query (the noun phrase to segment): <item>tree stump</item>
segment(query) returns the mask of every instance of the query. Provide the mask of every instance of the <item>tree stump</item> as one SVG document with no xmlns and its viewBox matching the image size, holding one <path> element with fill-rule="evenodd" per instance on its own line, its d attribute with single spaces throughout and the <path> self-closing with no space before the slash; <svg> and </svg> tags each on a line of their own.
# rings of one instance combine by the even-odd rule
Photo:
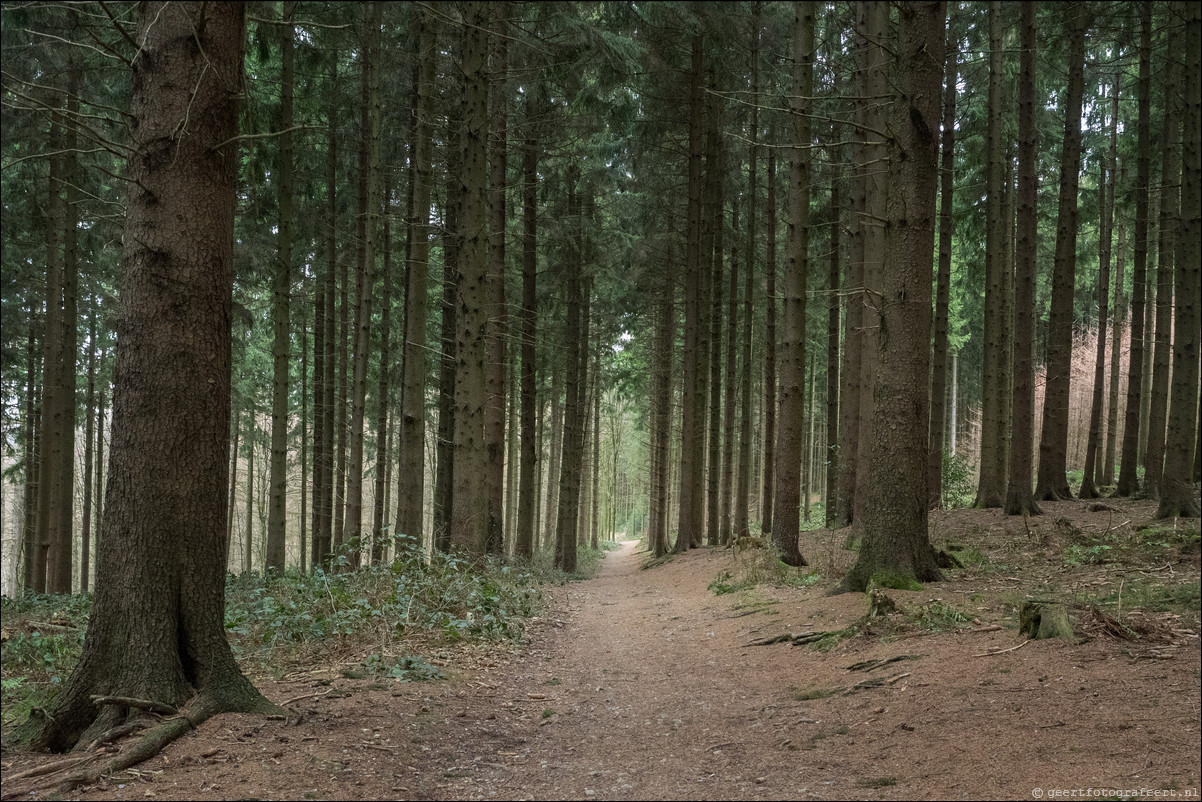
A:
<svg viewBox="0 0 1202 802">
<path fill-rule="evenodd" d="M 867 593 L 868 609 L 866 616 L 869 619 L 891 615 L 897 612 L 896 604 L 893 599 L 885 594 L 881 588 L 874 587 L 869 589 Z"/>
<path fill-rule="evenodd" d="M 1066 605 L 1042 601 L 1025 601 L 1020 611 L 1020 632 L 1027 635 L 1030 639 L 1041 639 L 1060 638 L 1067 641 L 1074 641 L 1075 637 Z"/>
</svg>

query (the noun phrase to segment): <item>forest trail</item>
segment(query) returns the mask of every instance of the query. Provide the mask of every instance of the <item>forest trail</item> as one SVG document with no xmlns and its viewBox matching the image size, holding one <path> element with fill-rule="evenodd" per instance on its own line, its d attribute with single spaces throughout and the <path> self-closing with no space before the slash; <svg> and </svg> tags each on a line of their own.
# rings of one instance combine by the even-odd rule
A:
<svg viewBox="0 0 1202 802">
<path fill-rule="evenodd" d="M 361 671 L 366 654 L 351 654 L 275 678 L 254 677 L 267 695 L 301 713 L 299 722 L 236 714 L 216 717 L 130 773 L 64 796 L 68 799 L 695 799 L 1031 798 L 1036 788 L 1198 789 L 1202 748 L 1199 737 L 1202 660 L 1193 628 L 1178 646 L 1156 647 L 1096 636 L 1084 644 L 1025 640 L 1013 629 L 1013 597 L 1048 592 L 1049 583 L 1088 589 L 1097 573 L 1066 573 L 1062 565 L 1034 563 L 999 574 L 963 573 L 915 592 L 887 592 L 908 615 L 948 604 L 972 617 L 955 631 L 901 630 L 889 640 L 874 634 L 846 639 L 827 652 L 782 643 L 758 648 L 748 642 L 780 634 L 845 628 L 865 615 L 864 594 L 826 595 L 831 582 L 779 588 L 767 583 L 720 594 L 764 561 L 764 552 L 699 549 L 643 571 L 648 555 L 629 541 L 607 556 L 594 579 L 558 586 L 519 644 L 392 644 L 428 658 L 447 673 L 447 681 L 399 682 Z M 1014 542 L 998 511 L 963 511 L 943 527 L 990 526 L 981 544 Z M 851 553 L 815 540 L 804 545 L 825 577 L 838 575 Z M 1181 582 L 1197 581 L 1197 556 L 1182 557 L 1172 569 Z M 856 664 L 894 659 L 870 671 Z"/>
</svg>

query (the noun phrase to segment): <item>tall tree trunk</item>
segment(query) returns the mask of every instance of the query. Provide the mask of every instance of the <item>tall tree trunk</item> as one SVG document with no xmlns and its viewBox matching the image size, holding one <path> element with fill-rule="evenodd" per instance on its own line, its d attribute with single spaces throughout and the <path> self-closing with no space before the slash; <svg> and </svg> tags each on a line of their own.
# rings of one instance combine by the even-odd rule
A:
<svg viewBox="0 0 1202 802">
<path fill-rule="evenodd" d="M 930 400 L 931 406 L 927 470 L 928 505 L 933 509 L 942 506 L 942 474 L 946 409 L 945 398 L 947 379 L 948 318 L 949 310 L 954 200 L 955 111 L 959 73 L 957 45 L 949 24 L 946 44 L 940 174 L 940 203 L 938 253 Z"/>
<path fill-rule="evenodd" d="M 549 465 L 546 486 L 543 523 L 544 529 L 543 537 L 544 543 L 554 546 L 557 528 L 560 481 L 562 465 L 564 411 L 561 397 L 563 377 L 559 359 L 552 355 L 550 391 L 551 395 L 550 410 L 550 421 L 551 433 L 549 447 Z"/>
<path fill-rule="evenodd" d="M 305 275 L 309 273 L 307 269 L 302 271 L 301 286 L 301 363 L 300 367 L 301 391 L 300 449 L 299 460 L 301 471 L 300 496 L 300 507 L 297 521 L 298 527 L 298 547 L 299 567 L 302 574 L 307 573 L 308 555 L 308 541 L 306 535 L 306 529 L 308 510 L 309 452 L 309 387 L 308 378 L 309 356 L 308 316 L 305 301 L 306 288 Z"/>
<path fill-rule="evenodd" d="M 770 134 L 771 141 L 767 156 L 767 186 L 765 220 L 766 238 L 766 259 L 765 263 L 766 285 L 765 297 L 766 319 L 762 412 L 763 424 L 761 484 L 761 530 L 768 537 L 774 529 L 774 497 L 776 482 L 777 353 L 776 233 L 777 228 L 775 138 Z"/>
<path fill-rule="evenodd" d="M 82 524 L 81 533 L 80 568 L 80 593 L 89 593 L 89 575 L 91 568 L 91 526 L 92 486 L 95 426 L 94 420 L 95 400 L 95 352 L 97 339 L 96 320 L 96 300 L 93 296 L 89 305 L 89 318 L 87 376 L 85 404 L 85 425 Z"/>
<path fill-rule="evenodd" d="M 1100 497 L 1097 487 L 1104 473 L 1097 455 L 1102 443 L 1102 421 L 1104 402 L 1105 358 L 1107 334 L 1113 203 L 1113 194 L 1106 192 L 1116 159 L 1118 106 L 1120 85 L 1117 75 L 1111 88 L 1112 108 L 1110 158 L 1101 165 L 1099 185 L 1099 269 L 1098 288 L 1099 310 L 1098 336 L 1089 429 L 1082 483 L 1078 496 L 1084 500 Z"/>
<path fill-rule="evenodd" d="M 1116 492 L 1116 496 L 1132 496 L 1138 489 L 1139 436 L 1141 408 L 1146 399 L 1142 392 L 1144 365 L 1145 293 L 1148 240 L 1148 200 L 1150 177 L 1150 153 L 1151 147 L 1150 108 L 1151 4 L 1149 0 L 1141 0 L 1137 6 L 1141 25 L 1139 55 L 1139 77 L 1137 87 L 1138 116 L 1137 121 L 1137 171 L 1135 191 L 1136 211 L 1133 253 L 1132 317 L 1127 396 L 1120 472 Z"/>
<path fill-rule="evenodd" d="M 810 121 L 808 100 L 813 94 L 815 3 L 794 2 L 793 59 L 793 88 L 790 103 L 793 125 L 793 142 L 801 144 L 790 153 L 790 207 L 788 221 L 788 265 L 783 288 L 783 344 L 781 360 L 780 417 L 776 452 L 777 458 L 773 540 L 785 563 L 796 567 L 807 564 L 799 549 L 801 462 L 803 458 L 806 350 L 806 307 L 810 186 Z"/>
<path fill-rule="evenodd" d="M 485 523 L 485 551 L 501 558 L 504 554 L 504 475 L 507 345 L 508 332 L 506 298 L 506 229 L 507 115 L 508 27 L 509 3 L 493 5 L 495 29 L 490 77 L 497 84 L 489 99 L 491 136 L 489 147 L 489 230 L 486 285 L 489 335 L 487 347 L 486 384 L 487 400 L 484 413 L 484 442 L 486 461 L 483 485 L 487 519 Z"/>
<path fill-rule="evenodd" d="M 488 111 L 488 10 L 484 2 L 465 3 L 462 49 L 462 65 L 465 78 L 463 101 L 462 148 L 462 190 L 461 227 L 463 238 L 457 297 L 455 383 L 455 424 L 450 525 L 452 544 L 474 559 L 486 554 L 488 511 L 482 508 L 487 457 L 485 438 L 486 373 L 489 299 L 487 276 L 487 150 L 489 126 Z"/>
<path fill-rule="evenodd" d="M 369 360 L 372 295 L 374 276 L 376 225 L 379 176 L 380 101 L 379 94 L 379 48 L 382 7 L 380 3 L 374 2 L 363 12 L 367 15 L 362 69 L 361 112 L 362 116 L 359 155 L 358 225 L 359 235 L 359 250 L 357 263 L 354 328 L 355 337 L 351 395 L 350 447 L 347 474 L 347 497 L 344 539 L 353 545 L 349 557 L 353 566 L 358 566 L 364 539 L 363 522 L 363 478 L 364 426 L 366 407 L 367 364 Z"/>
<path fill-rule="evenodd" d="M 228 485 L 227 504 L 228 513 L 227 518 L 225 536 L 227 570 L 232 572 L 234 563 L 233 546 L 233 536 L 235 512 L 237 497 L 237 487 L 238 463 L 241 428 L 241 410 L 239 400 L 235 398 L 232 416 L 232 428 L 233 432 L 229 471 L 230 480 Z"/>
<path fill-rule="evenodd" d="M 286 558 L 287 454 L 287 440 L 290 418 L 288 406 L 290 357 L 290 307 L 293 210 L 293 154 L 291 129 L 293 124 L 293 43 L 294 33 L 292 19 L 295 7 L 293 0 L 285 0 L 282 23 L 278 27 L 279 45 L 281 52 L 281 92 L 280 123 L 281 131 L 276 172 L 278 176 L 277 199 L 278 208 L 277 253 L 272 275 L 273 371 L 271 418 L 270 495 L 266 539 L 266 566 L 268 570 L 283 571 Z"/>
<path fill-rule="evenodd" d="M 347 436 L 349 432 L 347 417 L 348 385 L 350 368 L 349 355 L 349 271 L 348 260 L 345 256 L 338 260 L 338 331 L 336 336 L 337 366 L 335 373 L 336 388 L 333 411 L 334 417 L 333 429 L 335 436 L 334 456 L 335 460 L 332 514 L 332 526 L 331 551 L 338 551 L 344 543 L 345 523 L 347 464 Z M 331 109 L 331 120 L 336 112 Z"/>
<path fill-rule="evenodd" d="M 730 251 L 730 266 L 727 299 L 726 376 L 724 405 L 725 411 L 723 440 L 720 529 L 718 542 L 724 544 L 732 541 L 733 516 L 731 507 L 734 489 L 734 448 L 737 416 L 736 395 L 738 331 L 738 309 L 739 249 L 745 245 L 733 240 Z M 737 194 L 732 200 L 731 226 L 734 233 L 739 231 L 739 207 Z"/>
<path fill-rule="evenodd" d="M 870 498 L 864 499 L 863 540 L 858 560 L 842 584 L 846 590 L 862 591 L 871 583 L 904 588 L 918 581 L 936 581 L 942 578 L 928 535 L 928 500 L 926 484 L 929 347 L 938 138 L 935 134 L 939 117 L 945 42 L 945 3 L 908 3 L 899 7 L 899 31 L 896 46 L 900 102 L 894 102 L 890 130 L 895 132 L 889 169 L 894 188 L 889 202 L 890 268 L 884 274 L 879 357 L 874 394 L 874 436 L 868 461 Z"/>
<path fill-rule="evenodd" d="M 1114 484 L 1115 452 L 1117 437 L 1119 388 L 1120 382 L 1120 356 L 1127 311 L 1124 302 L 1124 280 L 1125 228 L 1119 221 L 1117 246 L 1114 254 L 1115 268 L 1114 299 L 1112 307 L 1113 333 L 1111 343 L 1110 376 L 1108 394 L 1107 430 L 1105 446 L 1103 485 L 1110 485 Z M 1111 175 L 1111 197 L 1115 196 L 1117 188 L 1120 183 L 1116 175 Z"/>
<path fill-rule="evenodd" d="M 245 526 L 243 544 L 243 559 L 242 572 L 248 574 L 253 570 L 253 522 L 254 518 L 253 509 L 253 494 L 255 474 L 254 463 L 255 447 L 256 415 L 252 404 L 248 412 L 248 427 L 246 439 L 247 465 L 247 477 L 245 503 Z"/>
<path fill-rule="evenodd" d="M 375 465 L 371 559 L 372 564 L 379 564 L 384 560 L 388 541 L 386 500 L 388 487 L 387 466 L 389 462 L 388 446 L 391 434 L 389 424 L 391 357 L 391 335 L 392 279 L 391 250 L 392 182 L 390 171 L 381 182 L 381 206 L 382 216 L 381 249 L 383 256 L 381 306 L 382 311 L 380 340 L 379 379 L 377 398 L 377 416 L 376 425 L 377 447 Z"/>
<path fill-rule="evenodd" d="M 567 217 L 577 228 L 569 233 L 565 288 L 567 309 L 563 345 L 566 356 L 565 400 L 559 498 L 556 519 L 554 565 L 568 574 L 576 569 L 577 543 L 576 525 L 580 475 L 580 448 L 582 363 L 582 333 L 587 331 L 587 312 L 582 313 L 582 284 L 580 273 L 582 263 L 580 222 L 581 210 L 577 187 L 578 174 L 574 166 L 569 168 L 568 178 Z"/>
<path fill-rule="evenodd" d="M 34 579 L 35 555 L 40 551 L 38 517 L 40 455 L 39 450 L 42 428 L 41 386 L 38 382 L 39 352 L 37 337 L 38 319 L 37 309 L 42 304 L 35 306 L 33 291 L 28 294 L 28 333 L 26 351 L 26 378 L 24 435 L 23 439 L 24 479 L 22 537 L 22 561 L 21 586 L 27 591 L 34 592 Z"/>
<path fill-rule="evenodd" d="M 42 399 L 36 545 L 32 553 L 32 581 L 28 587 L 35 593 L 55 592 L 54 573 L 60 539 L 59 528 L 61 523 L 63 444 L 65 402 L 62 397 L 63 311 L 63 261 L 61 247 L 63 230 L 62 157 L 53 154 L 50 158 L 46 228 L 46 308 L 43 340 Z M 62 121 L 60 111 L 51 114 L 50 147 L 52 153 L 62 148 Z"/>
<path fill-rule="evenodd" d="M 590 542 L 590 546 L 595 552 L 599 547 L 600 445 L 600 404 L 602 387 L 601 382 L 600 363 L 603 344 L 599 336 L 594 359 L 594 372 L 593 408 L 592 413 L 593 417 L 592 470 L 591 492 L 590 497 L 591 503 Z"/>
<path fill-rule="evenodd" d="M 227 143 L 235 134 L 241 74 L 244 10 L 241 4 L 145 3 L 140 10 L 137 35 L 144 53 L 134 62 L 130 173 L 136 191 L 128 199 L 115 395 L 111 484 L 99 554 L 96 593 L 80 659 L 47 716 L 31 719 L 25 731 L 35 747 L 62 750 L 87 742 L 142 712 L 120 705 L 96 706 L 96 694 L 148 699 L 185 708 L 185 718 L 159 726 L 169 740 L 219 711 L 277 712 L 241 674 L 224 636 L 224 538 L 230 396 L 230 319 L 232 299 L 236 147 Z M 131 765 L 119 759 L 100 764 L 94 776 Z M 179 370 L 180 354 L 191 355 L 188 370 Z M 181 135 L 186 117 L 196 122 Z M 162 282 L 163 270 L 178 280 Z"/>
<path fill-rule="evenodd" d="M 836 166 L 831 177 L 831 218 L 829 226 L 830 260 L 828 274 L 827 334 L 826 421 L 825 454 L 824 527 L 833 528 L 837 526 L 837 508 L 839 465 L 839 424 L 840 350 L 839 345 L 840 323 L 840 261 L 842 217 L 842 204 L 841 167 Z M 842 157 L 842 147 L 836 144 L 831 164 L 839 165 Z"/>
<path fill-rule="evenodd" d="M 1034 405 L 1034 343 L 1037 236 L 1037 129 L 1035 121 L 1036 10 L 1033 0 L 1024 0 L 1021 10 L 1021 41 L 1019 98 L 1018 205 L 1018 236 L 1014 290 L 1014 320 L 1013 389 L 1009 475 L 1004 511 L 1008 515 L 1041 514 L 1032 494 L 1032 481 Z M 1096 399 L 1100 399 L 1100 377 Z M 1103 320 L 1105 315 L 1105 304 L 1103 300 Z"/>
<path fill-rule="evenodd" d="M 749 130 L 748 179 L 748 200 L 744 281 L 741 371 L 739 379 L 740 395 L 740 427 L 737 489 L 735 493 L 733 534 L 735 538 L 750 536 L 750 520 L 752 452 L 752 351 L 754 296 L 753 291 L 756 271 L 757 203 L 757 192 L 759 74 L 759 41 L 761 33 L 761 5 L 759 0 L 754 0 L 752 6 L 752 20 L 750 50 L 751 100 Z"/>
<path fill-rule="evenodd" d="M 723 287 L 725 251 L 725 148 L 721 138 L 722 108 L 716 96 L 711 99 L 711 111 L 708 117 L 707 166 L 707 180 L 712 188 L 709 224 L 712 235 L 712 252 L 703 249 L 703 258 L 712 258 L 708 281 L 703 282 L 702 314 L 708 309 L 708 319 L 702 324 L 704 332 L 708 332 L 708 340 L 702 352 L 707 355 L 708 381 L 707 449 L 705 478 L 706 484 L 706 508 L 704 538 L 706 544 L 715 545 L 719 542 L 721 509 L 720 498 L 722 467 L 722 351 Z M 711 75 L 711 85 L 716 83 Z"/>
<path fill-rule="evenodd" d="M 540 451 L 537 447 L 537 430 L 542 406 L 537 397 L 537 385 L 535 344 L 537 335 L 537 221 L 538 157 L 539 145 L 533 125 L 536 115 L 533 98 L 528 95 L 526 101 L 526 114 L 529 133 L 522 152 L 523 187 L 522 294 L 521 327 L 521 449 L 517 529 L 514 550 L 515 556 L 521 559 L 531 559 L 537 540 L 538 524 L 536 520 L 539 504 L 536 470 L 541 473 Z"/>
<path fill-rule="evenodd" d="M 866 500 L 868 476 L 864 450 L 874 439 L 873 397 L 880 326 L 879 298 L 882 291 L 882 280 L 887 264 L 886 228 L 882 221 L 886 219 L 889 190 L 886 165 L 889 154 L 887 145 L 877 132 L 884 131 L 888 123 L 886 104 L 872 99 L 886 97 L 891 90 L 885 68 L 889 55 L 882 43 L 888 37 L 890 8 L 879 2 L 857 2 L 857 25 L 864 43 L 859 52 L 864 60 L 864 97 L 868 98 L 864 114 L 862 156 L 864 168 L 864 203 L 860 226 L 860 235 L 863 241 L 863 291 L 861 313 L 862 349 L 860 356 L 859 446 L 857 453 L 856 487 L 854 493 L 853 519 L 861 519 Z"/>
<path fill-rule="evenodd" d="M 403 404 L 398 451 L 397 519 L 395 535 L 411 537 L 418 548 L 424 545 L 423 517 L 425 474 L 426 383 L 428 370 L 427 345 L 427 304 L 430 243 L 429 216 L 431 185 L 431 115 L 434 86 L 435 32 L 427 12 L 419 7 L 417 11 L 418 27 L 418 78 L 415 96 L 413 152 L 413 212 L 407 231 L 409 259 L 406 269 L 407 274 L 404 350 Z"/>
<path fill-rule="evenodd" d="M 1160 500 L 1156 518 L 1199 517 L 1199 507 L 1192 480 L 1192 452 L 1197 446 L 1197 428 L 1200 324 L 1202 320 L 1199 307 L 1202 296 L 1202 271 L 1200 267 L 1202 232 L 1202 128 L 1202 57 L 1202 16 L 1197 5 L 1186 6 L 1185 57 L 1183 104 L 1184 116 L 1179 236 L 1175 275 L 1175 336 L 1173 346 L 1172 384 L 1166 443 L 1165 465 L 1160 485 Z"/>
<path fill-rule="evenodd" d="M 693 36 L 691 43 L 687 196 L 687 228 L 685 282 L 685 345 L 683 354 L 681 431 L 692 438 L 690 443 L 682 443 L 680 456 L 678 537 L 673 551 L 686 551 L 703 530 L 703 516 L 701 479 L 704 466 L 698 452 L 705 442 L 703 437 L 691 436 L 701 430 L 704 420 L 704 378 L 700 376 L 701 316 L 701 274 L 704 268 L 701 238 L 702 142 L 703 101 L 702 97 L 703 37 L 698 34 Z"/>
<path fill-rule="evenodd" d="M 1159 498 L 1159 487 L 1163 471 L 1172 339 L 1170 335 L 1172 326 L 1174 268 L 1178 237 L 1177 223 L 1180 212 L 1181 152 L 1182 147 L 1179 96 L 1181 84 L 1180 64 L 1174 56 L 1168 60 L 1163 129 L 1164 142 L 1163 151 L 1159 232 L 1153 379 L 1150 390 L 1149 430 L 1145 463 L 1145 485 L 1150 497 Z"/>
<path fill-rule="evenodd" d="M 657 558 L 668 552 L 668 523 L 671 422 L 672 417 L 675 323 L 675 268 L 674 249 L 669 248 L 666 273 L 662 278 L 658 291 L 655 332 L 652 425 L 652 491 L 650 548 Z M 616 506 L 618 474 L 618 454 L 615 444 L 613 475 L 613 500 Z"/>
<path fill-rule="evenodd" d="M 1004 240 L 1005 231 L 1003 114 L 1003 83 L 1004 79 L 1002 2 L 994 0 L 989 5 L 989 53 L 988 118 L 986 150 L 987 168 L 984 321 L 984 348 L 982 374 L 982 413 L 979 482 L 974 506 L 985 508 L 1002 506 L 1005 495 L 1005 467 L 1002 439 L 1002 396 L 1007 390 L 1004 383 L 1005 361 L 1005 335 L 1009 322 L 1005 318 Z"/>
<path fill-rule="evenodd" d="M 1057 231 L 1048 337 L 1044 405 L 1039 450 L 1038 478 L 1034 496 L 1037 501 L 1072 499 L 1066 476 L 1069 396 L 1072 338 L 1072 303 L 1074 289 L 1078 211 L 1078 183 L 1081 149 L 1081 132 L 1080 115 L 1084 80 L 1085 36 L 1090 13 L 1085 3 L 1074 3 L 1063 6 L 1070 18 L 1069 71 L 1064 113 L 1065 121 L 1061 164 Z"/>
</svg>

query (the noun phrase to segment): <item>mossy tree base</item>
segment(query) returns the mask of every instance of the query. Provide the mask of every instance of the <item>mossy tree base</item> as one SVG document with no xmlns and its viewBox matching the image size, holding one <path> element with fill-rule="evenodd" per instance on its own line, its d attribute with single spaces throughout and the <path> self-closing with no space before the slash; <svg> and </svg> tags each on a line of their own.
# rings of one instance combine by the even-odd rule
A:
<svg viewBox="0 0 1202 802">
<path fill-rule="evenodd" d="M 1020 611 L 1020 632 L 1027 635 L 1030 639 L 1051 639 L 1056 638 L 1075 643 L 1076 637 L 1068 613 L 1067 605 L 1042 601 L 1026 601 Z"/>
</svg>

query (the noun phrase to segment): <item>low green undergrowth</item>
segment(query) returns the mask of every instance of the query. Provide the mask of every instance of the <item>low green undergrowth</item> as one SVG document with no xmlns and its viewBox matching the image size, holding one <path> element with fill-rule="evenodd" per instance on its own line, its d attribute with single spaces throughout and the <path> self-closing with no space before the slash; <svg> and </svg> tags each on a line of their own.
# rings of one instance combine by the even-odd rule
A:
<svg viewBox="0 0 1202 802">
<path fill-rule="evenodd" d="M 435 554 L 429 562 L 410 542 L 400 538 L 393 562 L 349 570 L 345 554 L 335 556 L 330 567 L 305 574 L 293 570 L 266 576 L 256 573 L 227 577 L 225 629 L 233 651 L 248 670 L 283 672 L 289 667 L 359 650 L 378 653 L 366 668 L 372 673 L 403 680 L 439 679 L 442 674 L 417 654 L 393 658 L 393 646 L 406 635 L 417 634 L 421 643 L 485 642 L 517 639 L 545 601 L 545 586 L 591 576 L 614 544 L 604 543 L 602 550 L 579 549 L 577 571 L 569 575 L 552 567 L 553 555 L 541 552 L 528 562 L 505 563 L 490 559 L 475 563 L 455 555 Z M 32 707 L 45 707 L 78 661 L 91 607 L 91 594 L 65 597 L 28 595 L 0 601 L 3 618 L 2 674 L 3 726 L 25 720 Z"/>
</svg>

